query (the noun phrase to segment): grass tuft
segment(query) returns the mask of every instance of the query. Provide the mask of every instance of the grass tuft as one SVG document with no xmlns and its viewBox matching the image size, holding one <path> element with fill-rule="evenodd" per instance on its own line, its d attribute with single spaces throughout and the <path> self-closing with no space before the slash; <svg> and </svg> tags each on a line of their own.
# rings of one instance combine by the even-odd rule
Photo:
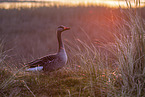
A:
<svg viewBox="0 0 145 97">
<path fill-rule="evenodd" d="M 122 25 L 118 25 L 118 29 L 117 30 L 119 34 L 118 35 L 114 35 L 116 42 L 110 45 L 108 50 L 109 50 L 113 53 L 117 60 L 116 59 L 117 66 L 118 64 L 118 69 L 117 73 L 122 75 L 119 77 L 121 78 L 120 82 L 122 93 L 121 95 L 126 96 L 126 95 L 130 96 L 134 95 L 141 96 L 145 95 L 144 93 L 145 81 L 144 83 L 145 74 L 144 76 L 145 62 L 145 26 L 145 22 L 141 17 L 138 12 L 134 9 L 130 8 L 126 11 L 122 11 L 125 16 L 126 17 L 122 19 L 123 23 Z"/>
</svg>

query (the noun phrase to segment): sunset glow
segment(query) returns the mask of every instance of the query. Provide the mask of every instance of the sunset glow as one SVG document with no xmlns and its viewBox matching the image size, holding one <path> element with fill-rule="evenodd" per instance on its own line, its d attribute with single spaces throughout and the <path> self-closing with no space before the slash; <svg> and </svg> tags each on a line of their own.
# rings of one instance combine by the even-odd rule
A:
<svg viewBox="0 0 145 97">
<path fill-rule="evenodd" d="M 15 9 L 24 8 L 40 7 L 47 7 L 58 6 L 56 7 L 63 6 L 73 7 L 80 6 L 86 6 L 84 7 L 91 6 L 101 6 L 113 8 L 117 8 L 121 6 L 123 8 L 127 8 L 127 4 L 126 4 L 125 0 L 118 1 L 114 0 L 115 1 L 111 0 L 32 0 L 35 1 L 37 2 L 30 2 L 31 0 L 18 0 L 21 1 L 21 2 L 1 2 L 0 5 L 0 9 L 10 9 L 17 8 Z M 132 7 L 136 7 L 136 3 L 135 5 L 134 0 L 130 0 L 130 4 L 131 2 Z M 144 7 L 145 5 L 145 0 L 142 0 L 140 6 L 140 7 Z M 22 2 L 23 1 L 30 1 L 28 2 Z"/>
</svg>

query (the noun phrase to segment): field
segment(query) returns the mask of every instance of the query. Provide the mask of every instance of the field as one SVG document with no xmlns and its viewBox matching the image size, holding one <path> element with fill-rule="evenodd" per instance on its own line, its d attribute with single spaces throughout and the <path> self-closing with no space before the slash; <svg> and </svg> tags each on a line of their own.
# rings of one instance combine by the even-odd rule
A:
<svg viewBox="0 0 145 97">
<path fill-rule="evenodd" d="M 132 96 L 139 97 L 143 97 L 145 94 L 145 36 L 145 22 L 144 20 L 145 16 L 144 12 L 145 8 L 139 9 L 134 9 L 130 8 L 126 9 L 114 9 L 102 7 L 97 7 L 91 6 L 89 7 L 46 7 L 27 9 L 14 9 L 8 10 L 0 9 L 0 77 L 0 93 L 1 97 L 61 97 L 106 97 L 106 96 L 113 97 L 128 97 Z M 71 30 L 67 31 L 63 33 L 63 41 L 65 45 L 66 51 L 69 59 L 66 66 L 59 70 L 46 75 L 42 72 L 25 72 L 25 63 L 37 58 L 50 54 L 57 52 L 57 47 L 58 47 L 56 35 L 56 30 L 59 25 L 65 25 L 71 27 Z"/>
</svg>

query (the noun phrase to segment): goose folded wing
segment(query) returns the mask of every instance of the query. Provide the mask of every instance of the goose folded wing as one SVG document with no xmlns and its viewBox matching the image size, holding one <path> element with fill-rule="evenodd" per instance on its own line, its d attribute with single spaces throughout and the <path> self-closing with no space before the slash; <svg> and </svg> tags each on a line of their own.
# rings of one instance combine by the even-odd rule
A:
<svg viewBox="0 0 145 97">
<path fill-rule="evenodd" d="M 39 59 L 37 59 L 33 61 L 28 63 L 28 65 L 30 68 L 40 66 L 44 66 L 46 62 L 47 63 L 51 63 L 56 57 L 56 55 L 49 55 L 51 56 L 46 56 Z"/>
</svg>

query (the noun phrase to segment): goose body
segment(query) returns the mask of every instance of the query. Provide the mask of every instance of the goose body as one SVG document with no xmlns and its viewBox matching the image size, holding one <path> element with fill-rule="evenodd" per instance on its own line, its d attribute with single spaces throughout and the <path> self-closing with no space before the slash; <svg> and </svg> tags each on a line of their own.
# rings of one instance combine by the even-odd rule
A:
<svg viewBox="0 0 145 97">
<path fill-rule="evenodd" d="M 67 62 L 67 55 L 62 41 L 61 36 L 62 32 L 66 30 L 68 30 L 71 28 L 63 26 L 62 25 L 58 27 L 57 32 L 57 37 L 59 46 L 58 51 L 56 54 L 50 55 L 40 58 L 28 63 L 29 69 L 28 67 L 27 71 L 40 71 L 42 70 L 46 72 L 51 72 L 59 69 L 63 67 Z"/>
</svg>

